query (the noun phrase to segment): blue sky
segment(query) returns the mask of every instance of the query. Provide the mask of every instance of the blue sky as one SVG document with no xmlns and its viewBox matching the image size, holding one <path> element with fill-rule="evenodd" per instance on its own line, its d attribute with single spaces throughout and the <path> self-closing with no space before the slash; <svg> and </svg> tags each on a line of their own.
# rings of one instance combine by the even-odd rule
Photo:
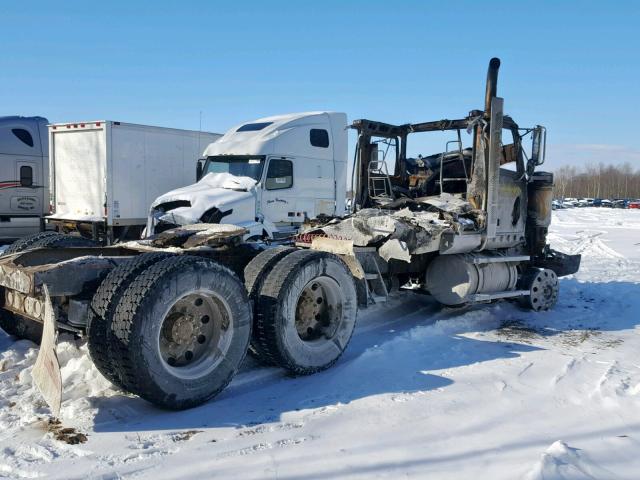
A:
<svg viewBox="0 0 640 480">
<path fill-rule="evenodd" d="M 1 64 L 0 114 L 45 115 L 51 122 L 108 119 L 197 130 L 201 111 L 204 130 L 223 131 L 235 124 L 262 116 L 297 111 L 328 109 L 347 112 L 349 119 L 364 118 L 403 123 L 464 116 L 471 108 L 482 108 L 484 79 L 489 58 L 496 55 L 503 60 L 498 93 L 505 98 L 505 110 L 522 125 L 544 124 L 549 128 L 549 165 L 631 161 L 640 168 L 640 149 L 636 143 L 640 108 L 640 1 L 523 2 L 361 1 L 164 1 L 142 2 L 111 0 L 107 2 L 0 2 Z"/>
</svg>

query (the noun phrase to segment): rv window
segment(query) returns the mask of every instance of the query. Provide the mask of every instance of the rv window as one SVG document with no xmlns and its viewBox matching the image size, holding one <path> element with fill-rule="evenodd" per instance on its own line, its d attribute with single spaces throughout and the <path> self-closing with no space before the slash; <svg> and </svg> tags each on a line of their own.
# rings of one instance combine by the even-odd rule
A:
<svg viewBox="0 0 640 480">
<path fill-rule="evenodd" d="M 252 123 L 246 124 L 237 129 L 236 132 L 258 131 L 263 129 L 268 126 L 272 124 L 274 122 L 263 122 L 259 123 Z"/>
<path fill-rule="evenodd" d="M 12 129 L 12 133 L 19 139 L 28 146 L 33 147 L 34 143 L 33 138 L 29 131 L 28 131 L 24 129 L 14 128 L 16 129 Z"/>
<path fill-rule="evenodd" d="M 267 190 L 285 189 L 291 187 L 293 183 L 293 166 L 290 160 L 272 159 L 269 164 L 265 185 Z"/>
<path fill-rule="evenodd" d="M 20 166 L 20 185 L 23 187 L 31 187 L 33 183 L 33 171 L 32 167 L 28 166 Z"/>
<path fill-rule="evenodd" d="M 310 129 L 310 142 L 312 146 L 324 148 L 329 148 L 329 138 L 328 131 L 324 129 Z"/>
</svg>

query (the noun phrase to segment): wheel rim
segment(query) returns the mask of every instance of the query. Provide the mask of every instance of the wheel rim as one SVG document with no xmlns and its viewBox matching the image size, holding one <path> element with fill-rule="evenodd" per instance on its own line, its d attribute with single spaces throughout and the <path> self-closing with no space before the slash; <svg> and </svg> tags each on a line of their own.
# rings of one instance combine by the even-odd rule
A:
<svg viewBox="0 0 640 480">
<path fill-rule="evenodd" d="M 530 299 L 531 305 L 534 310 L 546 310 L 552 307 L 556 302 L 558 297 L 559 285 L 557 277 L 553 270 L 545 269 L 536 274 L 533 280 L 530 292 Z"/>
<path fill-rule="evenodd" d="M 304 342 L 315 344 L 332 340 L 338 331 L 343 319 L 343 306 L 344 302 L 343 293 L 335 280 L 326 276 L 321 276 L 309 282 L 301 291 L 296 306 L 295 328 L 299 338 Z"/>
<path fill-rule="evenodd" d="M 199 290 L 186 294 L 173 303 L 169 308 L 163 318 L 159 333 L 158 346 L 159 353 L 165 367 L 171 374 L 184 379 L 197 378 L 207 374 L 214 370 L 227 354 L 231 344 L 233 326 L 231 322 L 230 310 L 224 300 L 211 291 Z"/>
</svg>

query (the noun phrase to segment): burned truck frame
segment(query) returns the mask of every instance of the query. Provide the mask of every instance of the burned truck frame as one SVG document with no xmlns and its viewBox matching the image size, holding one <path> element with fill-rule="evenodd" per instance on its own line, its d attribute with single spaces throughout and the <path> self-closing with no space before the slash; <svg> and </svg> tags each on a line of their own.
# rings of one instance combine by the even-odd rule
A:
<svg viewBox="0 0 640 480">
<path fill-rule="evenodd" d="M 497 96 L 498 59 L 492 59 L 489 66 L 484 111 L 473 111 L 463 119 L 399 125 L 357 119 L 352 126 L 358 133 L 353 183 L 354 193 L 353 212 L 342 218 L 315 220 L 284 246 L 242 242 L 243 229 L 228 225 L 201 224 L 168 230 L 152 238 L 110 247 L 87 247 L 76 238 L 48 232 L 16 242 L 0 262 L 0 282 L 3 306 L 0 310 L 0 326 L 13 335 L 39 337 L 44 322 L 48 345 L 56 328 L 86 335 L 91 356 L 99 370 L 115 385 L 166 408 L 188 408 L 212 398 L 228 384 L 248 351 L 264 363 L 284 367 L 294 374 L 309 374 L 331 367 L 345 350 L 354 330 L 358 308 L 385 301 L 391 291 L 408 288 L 429 294 L 443 305 L 456 306 L 511 298 L 536 311 L 552 308 L 558 297 L 558 277 L 576 272 L 581 258 L 552 251 L 545 241 L 551 217 L 552 174 L 534 171 L 544 160 L 545 128 L 522 129 L 503 112 L 503 99 Z M 418 158 L 407 157 L 407 139 L 416 132 L 453 132 L 455 139 L 446 143 L 444 152 Z M 385 146 L 395 150 L 393 174 L 387 173 Z M 461 132 L 472 132 L 472 146 L 464 149 Z M 522 138 L 532 134 L 531 154 L 527 158 Z M 512 143 L 503 145 L 503 130 L 510 132 Z"/>
</svg>

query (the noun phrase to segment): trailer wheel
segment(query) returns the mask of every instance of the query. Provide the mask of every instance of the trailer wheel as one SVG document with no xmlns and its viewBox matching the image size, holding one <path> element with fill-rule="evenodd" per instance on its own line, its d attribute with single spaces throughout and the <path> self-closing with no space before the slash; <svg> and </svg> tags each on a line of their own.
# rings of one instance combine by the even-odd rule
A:
<svg viewBox="0 0 640 480">
<path fill-rule="evenodd" d="M 154 263 L 171 255 L 167 253 L 160 252 L 156 253 L 148 253 L 139 255 L 117 266 L 104 278 L 92 299 L 88 314 L 87 325 L 88 347 L 91 358 L 98 369 L 105 377 L 115 385 L 122 388 L 122 383 L 114 369 L 109 355 L 108 342 L 108 332 L 111 328 L 114 311 L 125 290 L 140 273 Z"/>
<path fill-rule="evenodd" d="M 296 250 L 295 248 L 282 246 L 265 250 L 252 259 L 247 265 L 244 270 L 244 280 L 246 289 L 251 300 L 257 303 L 257 295 L 261 288 L 267 275 L 278 261 Z M 257 326 L 254 324 L 252 331 L 252 337 L 248 352 L 251 356 L 266 365 L 271 365 L 272 361 L 261 349 L 261 342 L 257 335 Z"/>
<path fill-rule="evenodd" d="M 44 239 L 49 238 L 62 236 L 64 235 L 57 232 L 49 231 L 44 231 L 46 232 L 41 232 L 24 237 L 16 241 L 7 248 L 2 254 L 2 256 L 7 255 L 14 254 L 34 247 L 34 243 L 35 244 Z"/>
<path fill-rule="evenodd" d="M 126 290 L 116 308 L 111 327 L 109 346 L 113 366 L 126 389 L 159 406 L 172 409 L 184 409 L 203 403 L 224 389 L 236 372 L 246 353 L 251 333 L 251 308 L 243 285 L 231 270 L 213 261 L 195 256 L 181 255 L 168 258 L 155 263 L 139 274 Z"/>
<path fill-rule="evenodd" d="M 267 276 L 258 295 L 255 326 L 260 348 L 271 361 L 295 374 L 310 374 L 328 368 L 335 363 L 347 347 L 355 327 L 357 311 L 357 298 L 355 282 L 348 268 L 339 257 L 325 252 L 299 250 L 284 257 Z"/>
</svg>

